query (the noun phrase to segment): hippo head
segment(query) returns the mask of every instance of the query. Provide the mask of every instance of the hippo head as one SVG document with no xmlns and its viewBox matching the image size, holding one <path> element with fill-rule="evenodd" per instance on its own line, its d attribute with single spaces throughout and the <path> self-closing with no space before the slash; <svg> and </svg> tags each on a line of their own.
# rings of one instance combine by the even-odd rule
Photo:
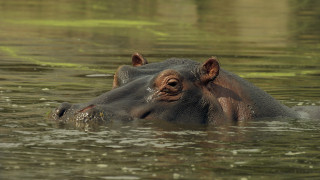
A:
<svg viewBox="0 0 320 180">
<path fill-rule="evenodd" d="M 114 76 L 113 89 L 101 95 L 88 103 L 80 104 L 75 104 L 63 103 L 53 111 L 51 117 L 55 120 L 62 122 L 74 122 L 78 123 L 99 122 L 106 122 L 119 119 L 147 119 L 162 120 L 186 123 L 202 123 L 204 124 L 217 122 L 223 118 L 223 112 L 217 100 L 210 91 L 210 85 L 218 75 L 220 69 L 218 61 L 214 58 L 210 58 L 202 64 L 197 62 L 185 59 L 177 59 L 173 58 L 162 62 L 149 64 L 140 54 L 136 53 L 132 55 L 132 66 L 125 65 L 119 67 Z"/>
</svg>

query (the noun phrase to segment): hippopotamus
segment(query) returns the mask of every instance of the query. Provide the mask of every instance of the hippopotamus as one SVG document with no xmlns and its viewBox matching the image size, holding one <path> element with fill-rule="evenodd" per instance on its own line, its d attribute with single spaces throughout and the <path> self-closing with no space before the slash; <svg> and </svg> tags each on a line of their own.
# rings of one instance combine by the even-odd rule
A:
<svg viewBox="0 0 320 180">
<path fill-rule="evenodd" d="M 282 117 L 297 118 L 301 117 L 299 112 L 301 109 L 290 108 L 280 103 L 264 91 L 255 86 L 246 80 L 230 72 L 221 68 L 219 62 L 216 57 L 212 57 L 201 63 L 187 59 L 182 59 L 172 58 L 162 62 L 154 63 L 149 63 L 143 56 L 135 52 L 132 56 L 132 66 L 126 65 L 120 66 L 115 73 L 113 83 L 113 89 L 86 103 L 80 104 L 72 104 L 65 102 L 55 109 L 51 115 L 52 118 L 61 122 L 75 122 L 77 123 L 104 122 L 127 119 L 128 120 L 136 119 L 159 120 L 174 122 L 206 124 L 219 124 L 223 122 L 253 120 L 263 118 Z M 319 112 L 319 108 L 315 111 Z"/>
</svg>

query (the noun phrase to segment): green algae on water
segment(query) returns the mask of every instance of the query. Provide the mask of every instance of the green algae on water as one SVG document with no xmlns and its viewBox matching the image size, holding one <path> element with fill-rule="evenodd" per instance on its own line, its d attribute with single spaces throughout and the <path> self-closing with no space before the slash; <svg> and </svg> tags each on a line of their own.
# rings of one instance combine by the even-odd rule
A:
<svg viewBox="0 0 320 180">
<path fill-rule="evenodd" d="M 10 23 L 19 24 L 25 24 L 43 26 L 48 26 L 69 27 L 109 27 L 107 26 L 114 27 L 129 27 L 150 26 L 154 26 L 161 25 L 160 23 L 147 21 L 141 21 L 121 20 L 99 20 L 94 19 L 90 20 L 26 20 L 14 21 L 10 21 Z"/>
<path fill-rule="evenodd" d="M 83 65 L 71 63 L 66 63 L 48 62 L 42 61 L 38 59 L 35 58 L 22 56 L 17 53 L 17 50 L 14 50 L 16 49 L 5 46 L 0 46 L 0 51 L 1 51 L 14 58 L 16 58 L 27 62 L 36 64 L 42 66 L 60 67 L 63 68 L 69 68 L 88 71 L 93 71 L 107 73 L 114 73 L 109 70 L 99 69 L 89 67 L 89 65 Z"/>
<path fill-rule="evenodd" d="M 62 27 L 71 27 L 84 28 L 101 27 L 105 27 L 126 28 L 136 28 L 140 30 L 143 30 L 154 35 L 164 37 L 170 35 L 167 33 L 161 32 L 150 28 L 146 28 L 146 26 L 158 26 L 162 25 L 162 23 L 146 21 L 121 20 L 104 20 L 92 19 L 90 20 L 18 20 L 6 21 L 6 22 L 14 24 L 19 24 L 37 26 L 41 26 Z"/>
</svg>

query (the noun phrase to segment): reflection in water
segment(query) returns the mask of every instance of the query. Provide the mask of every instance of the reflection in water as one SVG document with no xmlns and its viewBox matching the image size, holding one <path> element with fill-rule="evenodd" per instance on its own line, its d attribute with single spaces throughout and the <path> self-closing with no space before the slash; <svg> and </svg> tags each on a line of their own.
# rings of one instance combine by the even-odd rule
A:
<svg viewBox="0 0 320 180">
<path fill-rule="evenodd" d="M 237 28 L 237 32 L 241 42 L 246 42 L 251 43 L 251 48 L 257 47 L 263 47 L 270 48 L 274 47 L 279 48 L 283 48 L 287 47 L 288 43 L 287 38 L 289 30 L 288 28 L 289 14 L 289 10 L 288 1 L 271 1 L 267 3 L 263 3 L 252 0 L 242 0 L 232 4 L 236 7 L 242 7 L 240 8 L 232 8 L 236 11 L 233 11 L 234 15 L 236 18 Z M 259 49 L 256 49 L 258 52 L 259 54 Z"/>
<path fill-rule="evenodd" d="M 83 177 L 122 176 L 170 178 L 175 174 L 185 178 L 192 179 L 205 175 L 211 178 L 218 176 L 223 176 L 225 172 L 230 177 L 254 175 L 253 170 L 259 177 L 259 173 L 274 173 L 286 171 L 297 171 L 302 174 L 319 170 L 316 165 L 319 161 L 310 156 L 315 153 L 311 150 L 314 143 L 318 138 L 313 136 L 317 134 L 319 126 L 311 123 L 307 125 L 299 122 L 291 123 L 287 121 L 275 121 L 269 122 L 252 122 L 243 127 L 236 126 L 218 127 L 204 130 L 208 127 L 184 128 L 168 123 L 161 125 L 151 122 L 141 121 L 103 127 L 98 131 L 87 133 L 70 129 L 58 129 L 40 125 L 34 130 L 14 130 L 11 134 L 12 139 L 18 138 L 25 143 L 1 143 L 2 152 L 6 155 L 15 154 L 14 164 L 9 163 L 14 159 L 7 157 L 2 159 L 7 173 L 19 172 L 18 177 L 26 176 L 30 178 L 39 177 L 46 177 L 47 173 L 50 173 L 49 177 L 70 177 L 79 178 Z M 28 173 L 24 170 L 30 165 L 36 167 Z M 19 159 L 23 160 L 28 157 L 28 161 L 24 163 L 19 163 Z M 305 143 L 297 145 L 291 141 Z M 295 160 L 302 158 L 304 163 Z M 306 136 L 310 137 L 307 141 L 303 140 Z M 274 169 L 275 160 L 278 168 Z M 37 171 L 45 168 L 47 171 Z M 63 171 L 58 167 L 63 166 Z M 260 169 L 263 165 L 266 169 Z"/>
<path fill-rule="evenodd" d="M 150 62 L 157 62 L 172 56 L 190 58 L 202 62 L 214 55 L 219 57 L 223 68 L 236 73 L 249 80 L 289 106 L 300 105 L 320 105 L 319 68 L 320 10 L 319 1 L 314 0 L 266 1 L 243 0 L 237 1 L 190 1 L 148 0 L 104 1 L 89 0 L 75 1 L 41 1 L 37 0 L 27 1 L 18 0 L 12 1 L 0 1 L 0 179 L 81 179 L 85 178 L 102 179 L 210 179 L 218 178 L 235 179 L 268 179 L 276 174 L 280 178 L 314 178 L 319 176 L 319 120 L 268 119 L 255 122 L 244 122 L 216 127 L 182 125 L 164 122 L 137 120 L 129 122 L 114 122 L 86 132 L 70 126 L 58 127 L 54 123 L 46 121 L 45 114 L 58 104 L 65 101 L 74 103 L 87 101 L 112 88 L 112 75 L 119 65 L 130 64 L 130 55 L 137 51 L 148 57 Z"/>
</svg>

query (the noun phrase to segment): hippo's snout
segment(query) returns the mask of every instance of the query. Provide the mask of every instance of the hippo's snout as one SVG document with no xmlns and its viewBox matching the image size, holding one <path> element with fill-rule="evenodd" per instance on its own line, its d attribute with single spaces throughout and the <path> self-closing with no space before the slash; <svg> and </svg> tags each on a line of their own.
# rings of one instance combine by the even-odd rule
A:
<svg viewBox="0 0 320 180">
<path fill-rule="evenodd" d="M 71 108 L 72 105 L 69 103 L 65 102 L 63 103 L 59 106 L 59 107 L 55 109 L 52 115 L 55 119 L 61 118 L 61 117 L 65 115 L 67 111 Z"/>
<path fill-rule="evenodd" d="M 79 121 L 80 119 L 84 121 L 87 121 L 88 118 L 94 118 L 98 117 L 101 118 L 104 113 L 99 110 L 101 108 L 96 108 L 96 105 L 91 104 L 89 105 L 73 105 L 67 102 L 64 102 L 61 104 L 54 110 L 53 111 L 51 115 L 54 120 L 63 121 L 67 121 L 71 120 L 75 121 Z"/>
<path fill-rule="evenodd" d="M 91 127 L 105 123 L 106 123 L 115 119 L 119 120 L 131 121 L 132 117 L 128 116 L 125 112 L 121 113 L 118 112 L 113 108 L 107 105 L 95 104 L 89 104 L 91 103 L 83 104 L 72 104 L 65 102 L 64 102 L 51 112 L 49 118 L 60 123 L 61 124 L 70 124 L 76 123 L 74 124 L 78 127 L 84 127 L 88 125 Z"/>
<path fill-rule="evenodd" d="M 71 111 L 73 111 L 75 114 L 84 113 L 87 111 L 88 111 L 96 107 L 96 105 L 90 104 L 92 105 L 85 106 L 81 108 L 71 104 L 67 102 L 64 102 L 54 110 L 53 115 L 56 119 L 63 118 L 64 116 L 65 115 Z"/>
</svg>

